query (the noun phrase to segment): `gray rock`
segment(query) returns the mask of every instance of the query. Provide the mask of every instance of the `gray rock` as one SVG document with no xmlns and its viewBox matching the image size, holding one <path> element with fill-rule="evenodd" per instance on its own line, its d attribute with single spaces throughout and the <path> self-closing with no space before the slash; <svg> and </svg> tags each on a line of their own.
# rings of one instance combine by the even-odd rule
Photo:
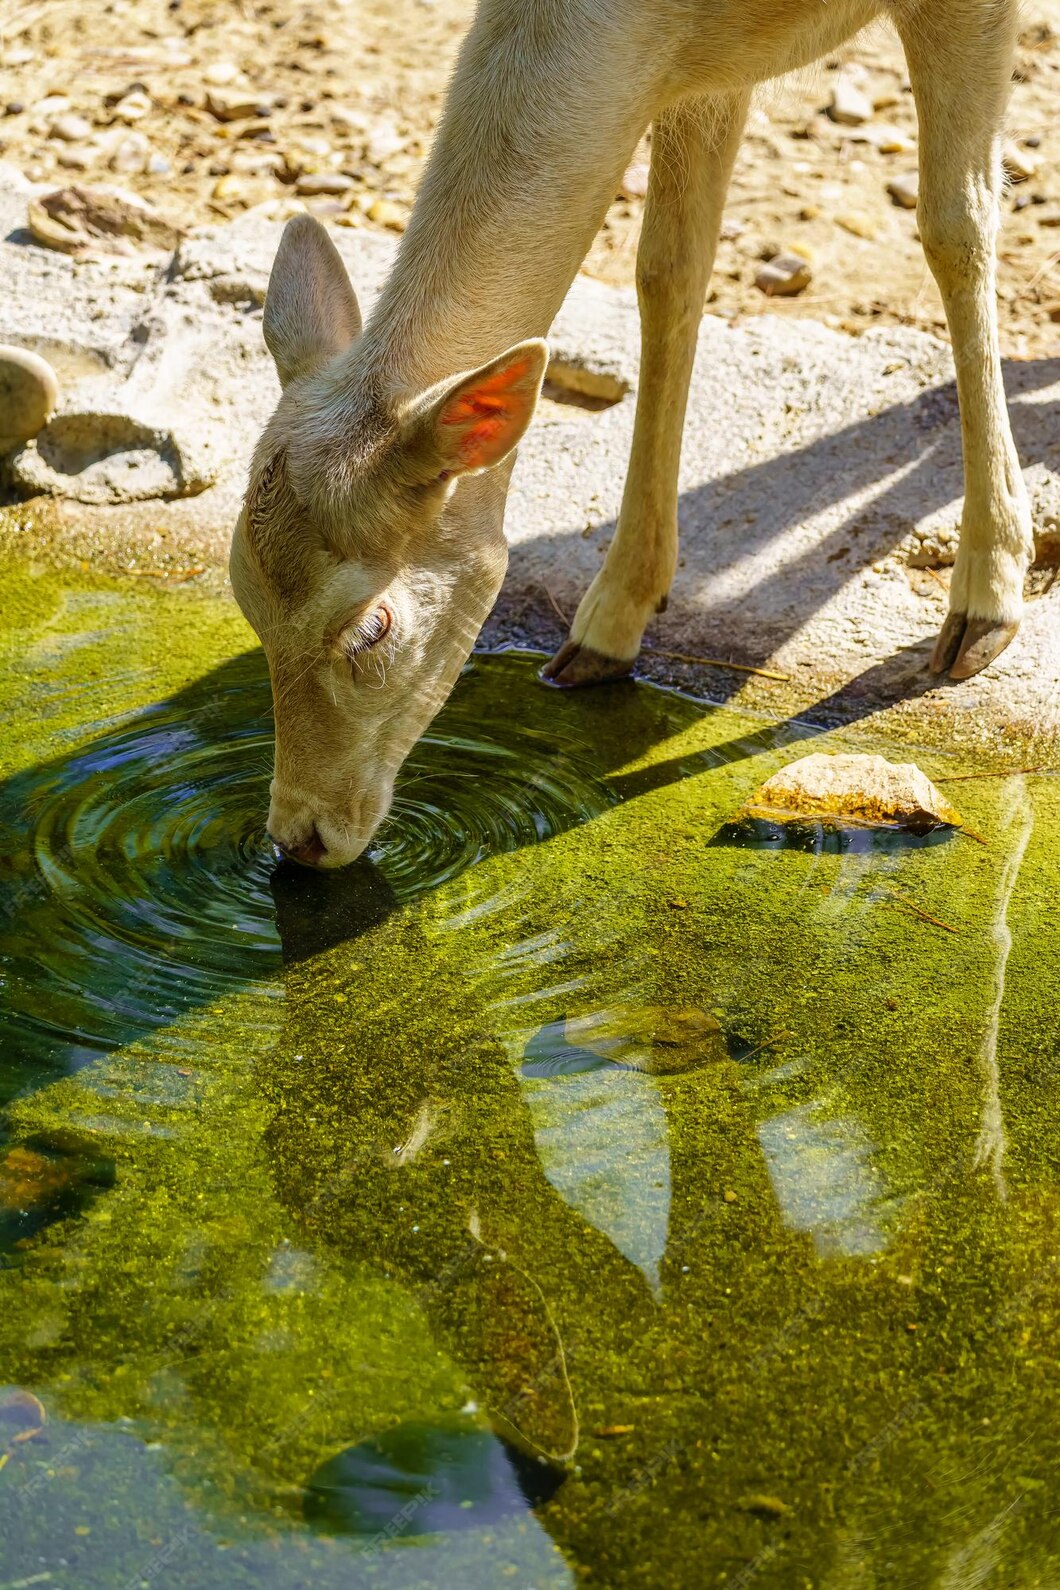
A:
<svg viewBox="0 0 1060 1590">
<path fill-rule="evenodd" d="M 193 447 L 183 446 L 177 431 L 141 423 L 128 413 L 90 410 L 56 416 L 10 463 L 15 484 L 28 494 L 61 496 L 89 505 L 121 504 L 147 499 L 171 499 L 198 494 L 212 484 L 213 477 L 198 468 Z"/>
<path fill-rule="evenodd" d="M 45 426 L 58 402 L 59 390 L 56 375 L 46 360 L 32 351 L 4 344 L 0 346 L 0 449 L 6 450 L 15 444 L 32 438 Z"/>
</svg>

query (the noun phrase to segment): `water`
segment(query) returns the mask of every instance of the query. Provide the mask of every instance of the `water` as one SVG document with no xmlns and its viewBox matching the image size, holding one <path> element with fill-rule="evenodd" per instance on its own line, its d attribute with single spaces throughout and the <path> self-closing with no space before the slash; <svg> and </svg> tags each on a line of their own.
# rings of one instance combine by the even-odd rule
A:
<svg viewBox="0 0 1060 1590">
<path fill-rule="evenodd" d="M 1060 1542 L 1050 1498 L 1057 1470 L 1060 1249 L 1056 1246 L 1058 782 L 1021 776 L 946 786 L 982 837 L 911 842 L 728 827 L 742 800 L 808 736 L 629 684 L 571 698 L 542 690 L 523 657 L 477 658 L 403 775 L 394 814 L 365 864 L 321 879 L 276 864 L 262 833 L 270 742 L 267 679 L 238 615 L 189 591 L 158 593 L 14 570 L 3 581 L 8 635 L 0 672 L 0 1388 L 0 1586 L 516 1586 L 619 1585 L 1029 1586 L 1060 1581 Z"/>
</svg>

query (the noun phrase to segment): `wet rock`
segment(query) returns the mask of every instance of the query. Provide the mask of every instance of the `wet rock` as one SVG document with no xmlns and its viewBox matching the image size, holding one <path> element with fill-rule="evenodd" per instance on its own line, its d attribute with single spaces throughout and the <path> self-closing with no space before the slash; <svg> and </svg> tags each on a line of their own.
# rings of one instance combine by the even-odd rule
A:
<svg viewBox="0 0 1060 1590">
<path fill-rule="evenodd" d="M 857 826 L 905 828 L 919 833 L 940 826 L 963 827 L 963 818 L 914 763 L 893 764 L 880 755 L 814 753 L 786 766 L 761 785 L 744 808 L 743 817 L 788 821 L 821 818 Z"/>
<path fill-rule="evenodd" d="M 5 450 L 34 436 L 46 425 L 58 402 L 58 383 L 53 370 L 46 360 L 29 350 L 0 344 L 0 449 Z"/>
<path fill-rule="evenodd" d="M 50 137 L 69 143 L 79 143 L 90 137 L 93 129 L 91 123 L 83 116 L 72 113 L 67 113 L 57 117 L 50 126 Z"/>
<path fill-rule="evenodd" d="M 901 208 L 913 210 L 917 207 L 919 178 L 916 171 L 901 174 L 890 180 L 886 186 L 886 191 L 894 203 Z"/>
<path fill-rule="evenodd" d="M 10 1451 L 12 1446 L 31 1439 L 40 1433 L 46 1421 L 45 1409 L 37 1397 L 23 1388 L 7 1387 L 0 1390 L 0 1451 Z"/>
<path fill-rule="evenodd" d="M 832 121 L 845 126 L 859 126 L 870 120 L 873 114 L 873 106 L 867 95 L 849 78 L 840 76 L 833 87 L 827 113 Z"/>
<path fill-rule="evenodd" d="M 37 241 L 68 254 L 109 253 L 133 255 L 142 249 L 172 250 L 179 240 L 181 233 L 143 200 L 114 188 L 71 187 L 47 193 L 29 202 L 27 216 L 29 227 Z"/>
<path fill-rule="evenodd" d="M 794 296 L 805 290 L 813 277 L 809 263 L 802 257 L 792 254 L 779 254 L 758 268 L 755 277 L 755 284 L 767 296 Z"/>
</svg>

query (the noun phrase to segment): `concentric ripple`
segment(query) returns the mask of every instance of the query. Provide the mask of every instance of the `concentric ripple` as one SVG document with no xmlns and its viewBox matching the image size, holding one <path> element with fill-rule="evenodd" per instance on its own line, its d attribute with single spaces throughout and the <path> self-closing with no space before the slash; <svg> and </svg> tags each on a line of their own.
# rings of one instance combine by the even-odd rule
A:
<svg viewBox="0 0 1060 1590">
<path fill-rule="evenodd" d="M 277 924 L 277 859 L 264 831 L 272 750 L 268 687 L 257 661 L 247 658 L 214 676 L 215 688 L 150 709 L 70 755 L 44 764 L 0 787 L 0 829 L 7 841 L 0 869 L 0 961 L 6 981 L 4 1019 L 11 1058 L 60 1072 L 279 970 L 283 948 Z M 536 692 L 529 665 L 507 658 L 473 665 L 474 685 L 458 693 L 404 768 L 394 807 L 368 859 L 395 904 L 450 883 L 483 858 L 536 843 L 598 813 L 615 799 L 591 768 L 584 749 L 524 725 L 511 693 Z M 305 912 L 336 913 L 336 937 L 342 931 L 344 875 L 299 875 L 295 882 Z M 495 667 L 509 709 L 482 720 L 483 686 Z"/>
</svg>

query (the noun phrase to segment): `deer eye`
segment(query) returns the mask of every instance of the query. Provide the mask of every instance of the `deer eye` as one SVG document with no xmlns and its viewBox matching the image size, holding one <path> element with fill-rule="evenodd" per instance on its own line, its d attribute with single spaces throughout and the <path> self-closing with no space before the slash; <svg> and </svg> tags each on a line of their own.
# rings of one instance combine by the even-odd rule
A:
<svg viewBox="0 0 1060 1590">
<path fill-rule="evenodd" d="M 344 633 L 342 644 L 346 655 L 351 658 L 369 650 L 383 640 L 390 630 L 392 623 L 392 614 L 389 608 L 381 605 L 373 610 Z"/>
</svg>

